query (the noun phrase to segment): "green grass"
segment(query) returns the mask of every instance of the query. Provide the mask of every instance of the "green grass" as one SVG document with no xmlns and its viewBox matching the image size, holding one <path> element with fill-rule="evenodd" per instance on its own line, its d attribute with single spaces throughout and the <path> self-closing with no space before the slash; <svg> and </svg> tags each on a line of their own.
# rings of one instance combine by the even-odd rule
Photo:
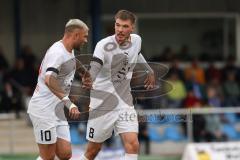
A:
<svg viewBox="0 0 240 160">
<path fill-rule="evenodd" d="M 0 160 L 35 160 L 37 156 L 35 155 L 36 156 L 32 155 L 0 155 Z"/>
<path fill-rule="evenodd" d="M 37 156 L 35 155 L 0 155 L 0 160 L 35 160 Z M 139 160 L 180 160 L 180 157 L 165 157 L 149 156 L 141 156 L 140 155 Z"/>
</svg>

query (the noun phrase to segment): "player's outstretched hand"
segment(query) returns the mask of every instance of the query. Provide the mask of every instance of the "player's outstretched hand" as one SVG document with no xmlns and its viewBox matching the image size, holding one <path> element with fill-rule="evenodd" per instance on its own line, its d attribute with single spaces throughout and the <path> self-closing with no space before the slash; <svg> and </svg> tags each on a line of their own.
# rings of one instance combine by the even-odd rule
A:
<svg viewBox="0 0 240 160">
<path fill-rule="evenodd" d="M 69 111 L 69 117 L 72 119 L 78 119 L 80 117 L 80 113 L 77 107 L 74 103 L 73 105 L 76 106 L 76 107 L 72 107 Z"/>
<path fill-rule="evenodd" d="M 149 73 L 147 76 L 147 77 L 144 82 L 144 86 L 147 90 L 152 89 L 155 87 L 155 74 L 153 73 Z"/>
</svg>

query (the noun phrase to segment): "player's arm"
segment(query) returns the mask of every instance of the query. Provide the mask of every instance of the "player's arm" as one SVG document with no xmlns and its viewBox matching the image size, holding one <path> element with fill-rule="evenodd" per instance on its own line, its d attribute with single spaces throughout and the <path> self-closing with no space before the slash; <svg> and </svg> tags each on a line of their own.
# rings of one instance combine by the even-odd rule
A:
<svg viewBox="0 0 240 160">
<path fill-rule="evenodd" d="M 147 77 L 144 82 L 145 86 L 144 86 L 147 90 L 152 89 L 155 87 L 155 75 L 153 70 L 146 61 L 144 57 L 143 57 L 141 53 L 138 56 L 138 61 L 137 59 L 138 65 L 139 63 L 142 67 L 143 65 L 143 67 L 147 73 Z"/>
<path fill-rule="evenodd" d="M 82 78 L 83 88 L 90 89 L 92 88 L 92 80 L 91 76 L 89 72 L 83 64 L 77 59 L 76 60 L 76 70 Z"/>
<path fill-rule="evenodd" d="M 104 51 L 102 46 L 101 43 L 97 43 L 97 44 L 94 51 L 93 58 L 91 60 L 90 64 L 90 68 L 89 72 L 91 76 L 93 82 L 94 82 L 98 74 L 102 68 L 102 67 L 104 63 Z"/>
<path fill-rule="evenodd" d="M 95 80 L 103 65 L 103 64 L 102 60 L 96 57 L 93 57 L 90 63 L 90 68 L 89 72 L 91 76 L 92 80 L 92 81 L 96 81 Z"/>
<path fill-rule="evenodd" d="M 60 86 L 58 81 L 56 77 L 58 73 L 58 70 L 54 68 L 49 68 L 48 67 L 47 72 L 50 72 L 45 75 L 45 83 L 54 95 L 56 95 L 59 99 L 63 101 L 65 106 L 69 109 L 69 116 L 74 119 L 77 119 L 79 117 L 80 113 L 78 110 L 77 106 L 73 103 L 71 101 L 68 96 L 64 94 L 64 92 Z"/>
<path fill-rule="evenodd" d="M 63 99 L 65 96 L 64 92 L 61 88 L 58 81 L 54 75 L 52 74 L 48 74 L 50 75 L 46 75 L 45 78 L 45 83 L 52 92 L 53 93 L 60 99 Z"/>
</svg>

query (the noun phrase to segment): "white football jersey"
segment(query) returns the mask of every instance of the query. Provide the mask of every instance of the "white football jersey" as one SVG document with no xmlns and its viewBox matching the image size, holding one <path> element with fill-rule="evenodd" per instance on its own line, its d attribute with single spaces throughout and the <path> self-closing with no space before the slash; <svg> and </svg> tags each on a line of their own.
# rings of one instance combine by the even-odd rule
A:
<svg viewBox="0 0 240 160">
<path fill-rule="evenodd" d="M 38 82 L 35 89 L 34 93 L 29 103 L 28 112 L 36 117 L 43 118 L 49 118 L 56 117 L 55 113 L 55 109 L 56 107 L 61 101 L 59 98 L 52 93 L 45 83 L 45 76 L 51 74 L 55 74 L 61 88 L 67 96 L 70 92 L 70 89 L 72 84 L 76 68 L 76 63 L 75 58 L 73 50 L 72 53 L 68 52 L 61 41 L 58 41 L 51 46 L 46 53 L 39 70 Z"/>
<path fill-rule="evenodd" d="M 122 46 L 118 44 L 115 38 L 115 35 L 113 35 L 103 39 L 97 43 L 93 56 L 93 60 L 103 65 L 95 80 L 93 84 L 93 89 L 91 92 L 90 108 L 95 109 L 100 107 L 103 110 L 119 109 L 126 106 L 126 107 L 133 106 L 130 83 L 132 76 L 133 70 L 135 66 L 138 61 L 138 58 L 140 54 L 142 41 L 140 36 L 135 34 L 131 34 L 129 42 Z"/>
</svg>

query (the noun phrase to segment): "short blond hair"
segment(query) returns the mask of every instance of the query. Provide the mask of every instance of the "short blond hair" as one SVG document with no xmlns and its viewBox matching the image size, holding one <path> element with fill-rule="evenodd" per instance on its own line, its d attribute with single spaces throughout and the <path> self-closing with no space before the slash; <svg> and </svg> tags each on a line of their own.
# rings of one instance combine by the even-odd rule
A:
<svg viewBox="0 0 240 160">
<path fill-rule="evenodd" d="M 78 28 L 86 30 L 89 30 L 88 26 L 81 20 L 79 19 L 71 19 L 66 23 L 65 28 L 65 32 L 71 32 L 75 29 Z"/>
</svg>

